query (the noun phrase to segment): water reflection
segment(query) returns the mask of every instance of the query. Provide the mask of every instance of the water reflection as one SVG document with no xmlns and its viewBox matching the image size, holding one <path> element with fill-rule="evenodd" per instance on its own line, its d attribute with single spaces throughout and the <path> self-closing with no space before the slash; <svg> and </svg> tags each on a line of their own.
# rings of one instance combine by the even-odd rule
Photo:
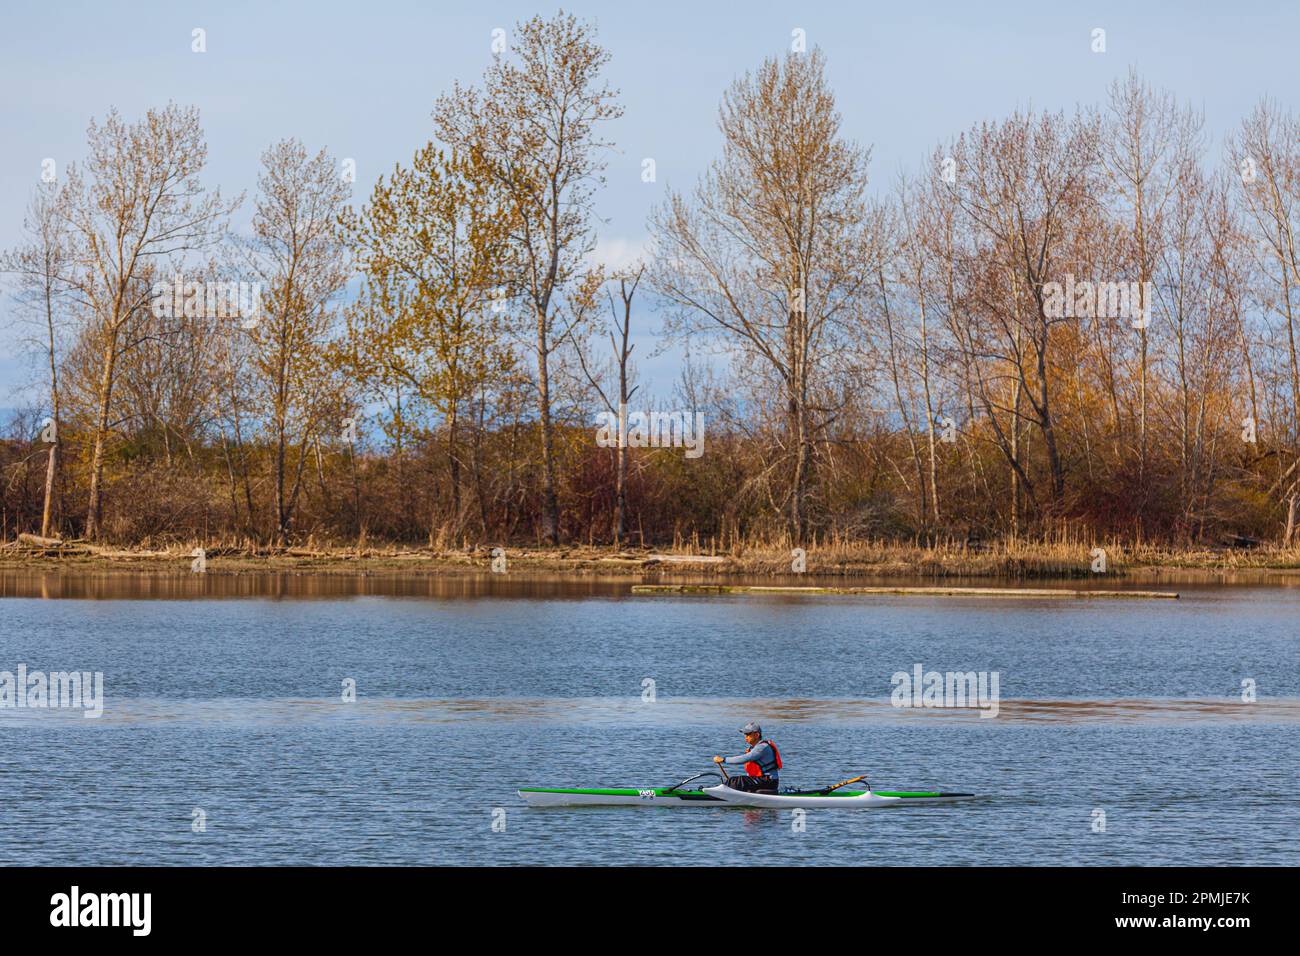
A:
<svg viewBox="0 0 1300 956">
<path fill-rule="evenodd" d="M 435 575 L 267 572 L 223 574 L 104 572 L 43 572 L 23 571 L 0 571 L 0 597 L 60 599 L 97 599 L 164 600 L 230 598 L 280 598 L 417 597 L 450 599 L 475 597 L 578 598 L 625 593 L 632 582 L 622 577 L 563 578 L 465 574 L 439 574 Z"/>
<path fill-rule="evenodd" d="M 1075 589 L 1144 589 L 1156 584 L 1209 592 L 1229 586 L 1281 589 L 1300 588 L 1300 574 L 1270 573 L 1222 574 L 1209 579 L 1204 573 L 1168 571 L 1138 574 L 1123 578 L 1093 578 L 1073 580 L 1011 580 L 980 578 L 903 576 L 847 578 L 811 575 L 706 577 L 698 575 L 651 572 L 629 575 L 561 575 L 525 572 L 502 575 L 476 571 L 382 572 L 365 573 L 316 571 L 210 573 L 61 570 L 0 569 L 0 597 L 59 599 L 154 599 L 403 597 L 457 599 L 481 597 L 551 599 L 629 596 L 632 585 L 661 583 L 790 586 L 982 586 Z M 784 595 L 716 596 L 638 596 L 638 600 L 740 600 L 788 603 L 829 599 L 825 596 Z"/>
</svg>

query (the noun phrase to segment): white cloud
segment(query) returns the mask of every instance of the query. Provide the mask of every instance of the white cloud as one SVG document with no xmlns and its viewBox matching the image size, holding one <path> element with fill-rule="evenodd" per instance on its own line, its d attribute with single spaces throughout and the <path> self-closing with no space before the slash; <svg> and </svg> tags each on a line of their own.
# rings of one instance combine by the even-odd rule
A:
<svg viewBox="0 0 1300 956">
<path fill-rule="evenodd" d="M 638 238 L 612 237 L 600 237 L 588 259 L 590 266 L 603 264 L 608 272 L 613 272 L 627 268 L 641 261 L 648 261 L 651 244 L 649 235 Z"/>
</svg>

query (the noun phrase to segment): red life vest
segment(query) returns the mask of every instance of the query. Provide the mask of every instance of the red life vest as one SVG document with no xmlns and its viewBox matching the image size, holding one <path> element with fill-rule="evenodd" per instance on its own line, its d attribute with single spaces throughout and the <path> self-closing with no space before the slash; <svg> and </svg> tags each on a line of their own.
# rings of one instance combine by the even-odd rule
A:
<svg viewBox="0 0 1300 956">
<path fill-rule="evenodd" d="M 753 777 L 757 777 L 771 774 L 773 770 L 765 772 L 757 761 L 749 761 L 744 764 L 744 768 L 748 776 Z M 783 765 L 779 751 L 773 741 L 769 739 L 759 743 L 765 743 L 769 745 L 775 758 L 775 766 L 774 770 L 779 770 Z"/>
</svg>

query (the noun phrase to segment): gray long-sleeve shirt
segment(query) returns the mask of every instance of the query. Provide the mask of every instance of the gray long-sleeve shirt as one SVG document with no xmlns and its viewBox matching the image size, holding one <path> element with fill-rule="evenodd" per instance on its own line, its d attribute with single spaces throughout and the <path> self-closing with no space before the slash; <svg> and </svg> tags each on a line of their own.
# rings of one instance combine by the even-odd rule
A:
<svg viewBox="0 0 1300 956">
<path fill-rule="evenodd" d="M 752 748 L 743 754 L 724 758 L 724 763 L 731 765 L 742 765 L 751 761 L 758 763 L 761 768 L 765 767 L 769 768 L 769 775 L 775 777 L 779 776 L 779 771 L 776 766 L 775 755 L 771 746 L 766 740 L 759 742 Z"/>
</svg>

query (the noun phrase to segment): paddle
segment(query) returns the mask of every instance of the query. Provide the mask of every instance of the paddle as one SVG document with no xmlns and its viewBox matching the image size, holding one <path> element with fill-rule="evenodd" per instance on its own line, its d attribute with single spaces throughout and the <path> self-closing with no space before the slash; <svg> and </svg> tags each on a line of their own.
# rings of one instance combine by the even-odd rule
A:
<svg viewBox="0 0 1300 956">
<path fill-rule="evenodd" d="M 700 777 L 711 775 L 718 776 L 714 771 L 704 771 L 693 774 L 676 784 L 668 787 L 662 788 L 665 793 L 670 793 L 675 791 L 686 784 Z"/>
<path fill-rule="evenodd" d="M 693 780 L 699 777 L 710 775 L 719 775 L 714 771 L 704 771 L 692 775 L 676 784 L 668 787 L 663 788 L 665 793 L 671 793 Z M 717 770 L 721 772 L 721 776 L 724 781 L 729 780 L 730 776 L 722 763 L 715 764 Z"/>
<path fill-rule="evenodd" d="M 823 796 L 827 795 L 833 791 L 853 783 L 866 780 L 866 775 L 864 774 L 845 780 L 816 792 Z M 868 784 L 868 791 L 871 786 Z"/>
</svg>

